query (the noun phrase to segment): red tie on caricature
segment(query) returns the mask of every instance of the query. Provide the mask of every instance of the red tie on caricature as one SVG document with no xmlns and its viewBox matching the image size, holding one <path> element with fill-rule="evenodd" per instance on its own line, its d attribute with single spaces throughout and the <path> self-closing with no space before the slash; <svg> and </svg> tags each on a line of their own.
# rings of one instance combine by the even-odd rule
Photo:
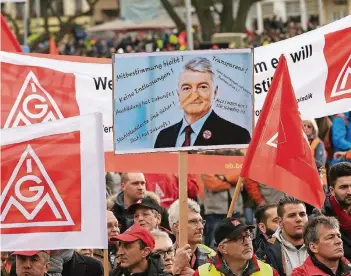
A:
<svg viewBox="0 0 351 276">
<path fill-rule="evenodd" d="M 193 131 L 190 125 L 186 126 L 184 130 L 185 134 L 185 139 L 182 145 L 182 147 L 187 147 L 191 146 L 191 134 Z"/>
<path fill-rule="evenodd" d="M 264 105 L 253 134 L 241 172 L 241 176 L 265 184 L 319 208 L 323 205 L 325 197 L 315 163 L 308 142 L 304 136 L 302 122 L 299 113 L 294 91 L 292 86 L 286 59 L 282 54 L 273 78 L 273 82 L 265 100 Z"/>
</svg>

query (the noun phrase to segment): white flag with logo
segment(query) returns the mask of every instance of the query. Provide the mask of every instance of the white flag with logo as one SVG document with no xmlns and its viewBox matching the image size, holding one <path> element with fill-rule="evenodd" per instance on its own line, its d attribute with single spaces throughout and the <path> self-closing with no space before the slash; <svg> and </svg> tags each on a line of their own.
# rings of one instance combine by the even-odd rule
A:
<svg viewBox="0 0 351 276">
<path fill-rule="evenodd" d="M 104 166 L 102 127 L 102 113 L 95 113 L 49 122 L 11 128 L 1 129 L 1 186 L 0 209 L 1 251 L 89 248 L 107 248 L 106 215 L 106 208 Z"/>
</svg>

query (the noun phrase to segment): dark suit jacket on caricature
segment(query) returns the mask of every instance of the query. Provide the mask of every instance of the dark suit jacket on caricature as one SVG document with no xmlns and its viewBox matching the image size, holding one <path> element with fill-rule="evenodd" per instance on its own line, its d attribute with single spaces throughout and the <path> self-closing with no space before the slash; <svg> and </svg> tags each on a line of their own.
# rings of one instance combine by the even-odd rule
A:
<svg viewBox="0 0 351 276">
<path fill-rule="evenodd" d="M 250 134 L 247 130 L 220 117 L 213 111 L 212 111 L 210 115 L 205 122 L 201 129 L 201 130 L 194 143 L 193 146 L 205 146 L 218 145 L 241 144 L 249 144 L 251 139 Z M 181 121 L 167 128 L 162 130 L 158 135 L 155 144 L 154 148 L 160 148 L 175 147 L 178 136 L 182 125 L 182 121 Z M 204 132 L 209 130 L 211 134 L 208 139 L 204 139 Z"/>
</svg>

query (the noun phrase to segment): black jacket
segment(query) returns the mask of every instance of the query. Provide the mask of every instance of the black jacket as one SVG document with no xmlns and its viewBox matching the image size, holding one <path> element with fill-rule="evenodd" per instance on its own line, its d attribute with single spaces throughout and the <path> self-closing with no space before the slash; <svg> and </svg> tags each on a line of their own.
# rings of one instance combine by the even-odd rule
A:
<svg viewBox="0 0 351 276">
<path fill-rule="evenodd" d="M 159 255 L 153 255 L 155 254 L 151 255 L 148 261 L 148 267 L 147 271 L 140 273 L 133 273 L 133 275 L 139 274 L 137 275 L 141 276 L 170 276 L 172 275 L 164 271 L 164 265 L 162 260 Z M 114 269 L 109 273 L 109 276 L 130 276 L 131 274 L 128 270 L 120 267 L 118 267 Z"/>
<path fill-rule="evenodd" d="M 122 192 L 118 194 L 118 196 L 116 198 L 115 203 L 112 209 L 112 211 L 117 219 L 119 224 L 119 228 L 121 233 L 125 232 L 129 227 L 133 225 L 134 221 L 133 219 L 133 215 L 128 214 L 127 212 L 127 208 L 125 208 L 124 203 L 124 193 Z"/>
<path fill-rule="evenodd" d="M 283 266 L 282 251 L 280 242 L 274 237 L 271 238 L 265 241 L 263 241 L 259 243 L 259 247 L 256 252 L 256 255 L 259 260 L 264 261 L 264 262 L 270 264 L 277 271 L 280 276 L 285 276 L 286 274 Z"/>
<path fill-rule="evenodd" d="M 247 130 L 220 117 L 213 111 L 212 111 L 202 127 L 200 132 L 195 141 L 194 146 L 226 145 L 243 144 L 249 144 L 251 139 L 250 134 Z M 155 144 L 154 148 L 160 148 L 175 147 L 178 136 L 182 125 L 182 121 L 181 121 L 167 128 L 162 130 L 158 135 Z M 207 139 L 203 137 L 210 133 L 210 137 Z"/>
<path fill-rule="evenodd" d="M 340 228 L 341 238 L 343 242 L 344 253 L 344 257 L 350 261 L 351 261 L 351 239 L 348 238 L 345 232 L 341 229 Z M 337 218 L 335 213 L 332 208 L 330 201 L 330 194 L 328 194 L 325 201 L 324 205 L 321 211 L 325 216 L 329 216 Z M 321 214 L 316 208 L 313 212 L 312 216 L 310 216 L 310 219 Z"/>
<path fill-rule="evenodd" d="M 81 255 L 76 252 L 74 252 L 74 253 L 71 260 L 63 265 L 63 267 L 62 276 L 103 276 L 104 273 L 103 268 L 101 262 L 93 258 Z M 16 265 L 15 261 L 12 265 L 11 269 L 10 276 L 16 276 Z"/>
</svg>

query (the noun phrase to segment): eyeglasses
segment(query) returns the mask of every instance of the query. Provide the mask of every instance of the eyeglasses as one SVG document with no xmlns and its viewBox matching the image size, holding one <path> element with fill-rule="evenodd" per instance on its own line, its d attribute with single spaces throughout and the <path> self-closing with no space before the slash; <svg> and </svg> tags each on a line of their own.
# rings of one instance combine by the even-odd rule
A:
<svg viewBox="0 0 351 276">
<path fill-rule="evenodd" d="M 161 257 L 165 259 L 167 256 L 167 255 L 172 257 L 173 255 L 174 257 L 174 249 L 175 248 L 171 247 L 165 250 L 159 250 L 154 253 L 157 254 L 161 256 Z"/>
<path fill-rule="evenodd" d="M 251 232 L 246 232 L 242 235 L 234 239 L 228 240 L 223 243 L 226 243 L 232 241 L 239 244 L 242 243 L 242 244 L 245 243 L 245 239 L 252 240 L 254 236 L 252 232 L 250 231 Z"/>
<path fill-rule="evenodd" d="M 205 226 L 206 222 L 206 220 L 190 220 L 187 222 L 191 225 L 196 227 L 200 224 L 203 226 Z"/>
</svg>

